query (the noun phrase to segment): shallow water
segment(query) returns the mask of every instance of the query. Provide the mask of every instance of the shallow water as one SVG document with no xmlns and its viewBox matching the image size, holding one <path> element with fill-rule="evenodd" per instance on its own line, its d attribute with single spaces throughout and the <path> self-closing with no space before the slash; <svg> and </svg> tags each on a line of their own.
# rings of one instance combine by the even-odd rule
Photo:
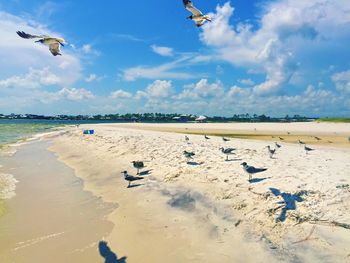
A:
<svg viewBox="0 0 350 263">
<path fill-rule="evenodd" d="M 16 196 L 6 202 L 6 212 L 0 219 L 0 262 L 30 263 L 35 262 L 102 262 L 103 260 L 98 250 L 98 243 L 109 234 L 113 226 L 105 217 L 114 209 L 115 205 L 105 203 L 88 192 L 84 191 L 82 181 L 75 176 L 72 170 L 57 160 L 55 155 L 47 150 L 49 142 L 35 142 L 21 147 L 15 156 L 2 158 L 2 170 L 14 175 L 19 182 L 17 183 Z"/>
</svg>

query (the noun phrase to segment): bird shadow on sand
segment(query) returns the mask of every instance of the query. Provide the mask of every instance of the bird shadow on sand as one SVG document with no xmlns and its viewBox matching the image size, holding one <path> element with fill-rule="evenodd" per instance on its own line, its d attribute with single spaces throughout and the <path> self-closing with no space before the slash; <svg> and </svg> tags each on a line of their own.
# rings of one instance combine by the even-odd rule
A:
<svg viewBox="0 0 350 263">
<path fill-rule="evenodd" d="M 118 259 L 118 255 L 113 252 L 105 241 L 100 241 L 98 245 L 100 255 L 105 259 L 104 263 L 126 263 L 127 256 L 126 258 L 125 256 Z"/>
<path fill-rule="evenodd" d="M 145 184 L 133 184 L 127 187 L 128 188 L 135 188 L 143 185 Z"/>
<path fill-rule="evenodd" d="M 284 222 L 286 218 L 287 212 L 289 210 L 296 210 L 297 207 L 296 202 L 301 202 L 305 200 L 301 197 L 302 195 L 302 193 L 293 194 L 284 192 L 282 192 L 278 189 L 274 188 L 269 188 L 270 190 L 276 197 L 281 196 L 283 200 L 284 201 L 280 201 L 277 203 L 282 205 L 281 206 L 275 209 L 281 208 L 282 209 L 280 214 L 278 218 L 277 217 L 276 222 Z"/>
<path fill-rule="evenodd" d="M 267 179 L 270 179 L 272 177 L 267 177 L 265 178 L 255 178 L 250 180 L 249 183 L 253 184 L 254 183 L 258 183 L 263 181 Z"/>
<path fill-rule="evenodd" d="M 152 170 L 154 169 L 151 169 L 143 171 L 138 174 L 139 176 L 143 176 L 150 175 Z"/>
<path fill-rule="evenodd" d="M 193 161 L 188 161 L 187 164 L 193 166 L 199 166 L 203 164 L 205 162 L 200 162 L 200 163 Z"/>
</svg>

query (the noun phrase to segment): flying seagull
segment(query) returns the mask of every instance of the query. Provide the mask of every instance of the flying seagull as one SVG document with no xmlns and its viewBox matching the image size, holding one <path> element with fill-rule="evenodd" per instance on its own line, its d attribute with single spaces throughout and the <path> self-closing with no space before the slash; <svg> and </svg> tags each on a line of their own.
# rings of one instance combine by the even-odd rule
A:
<svg viewBox="0 0 350 263">
<path fill-rule="evenodd" d="M 222 151 L 222 154 L 223 152 L 226 156 L 226 161 L 230 160 L 228 158 L 229 155 L 233 155 L 236 154 L 232 152 L 236 149 L 232 148 L 226 148 L 226 149 L 222 147 L 218 149 Z"/>
<path fill-rule="evenodd" d="M 253 180 L 252 179 L 252 176 L 253 174 L 263 172 L 267 170 L 266 168 L 256 168 L 252 166 L 250 166 L 245 162 L 241 163 L 241 165 L 242 165 L 245 172 L 248 173 L 249 177 L 249 181 Z"/>
<path fill-rule="evenodd" d="M 60 46 L 64 47 L 65 40 L 61 38 L 57 38 L 55 37 L 34 35 L 28 34 L 22 31 L 17 31 L 16 33 L 21 37 L 25 39 L 34 39 L 38 38 L 40 40 L 34 41 L 37 43 L 41 43 L 47 45 L 49 45 L 49 49 L 52 54 L 52 55 L 56 56 L 58 55 L 62 55 L 60 52 Z"/>
<path fill-rule="evenodd" d="M 139 174 L 139 170 L 144 168 L 145 167 L 143 162 L 141 161 L 134 161 L 132 162 L 135 169 L 136 168 L 137 170 L 137 174 Z"/>
<path fill-rule="evenodd" d="M 128 187 L 129 189 L 131 182 L 144 179 L 143 177 L 138 177 L 132 176 L 127 173 L 127 171 L 123 171 L 122 174 L 124 175 L 124 179 L 129 182 Z"/>
<path fill-rule="evenodd" d="M 203 15 L 203 13 L 199 10 L 193 6 L 192 1 L 188 0 L 183 0 L 183 2 L 185 6 L 186 9 L 192 13 L 192 15 L 187 18 L 190 19 L 194 21 L 198 28 L 199 27 L 200 27 L 207 21 L 211 22 L 212 21 L 211 17 L 207 15 Z"/>
</svg>

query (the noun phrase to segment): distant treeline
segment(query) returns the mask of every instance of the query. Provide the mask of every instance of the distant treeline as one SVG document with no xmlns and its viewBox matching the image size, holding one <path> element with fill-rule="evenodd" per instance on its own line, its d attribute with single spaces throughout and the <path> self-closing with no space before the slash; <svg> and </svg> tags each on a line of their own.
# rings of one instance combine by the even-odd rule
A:
<svg viewBox="0 0 350 263">
<path fill-rule="evenodd" d="M 96 115 L 92 116 L 82 115 L 62 115 L 50 116 L 27 114 L 22 114 L 18 115 L 14 114 L 6 115 L 0 114 L 0 119 L 33 119 L 52 120 L 89 121 L 97 121 L 120 122 L 192 122 L 197 120 L 198 116 L 194 115 L 175 114 L 153 113 L 128 113 L 126 114 L 118 114 Z M 205 122 L 299 122 L 312 121 L 316 119 L 298 115 L 281 117 L 282 118 L 271 117 L 266 115 L 248 114 L 235 114 L 231 117 L 226 117 L 218 116 L 206 117 Z"/>
</svg>

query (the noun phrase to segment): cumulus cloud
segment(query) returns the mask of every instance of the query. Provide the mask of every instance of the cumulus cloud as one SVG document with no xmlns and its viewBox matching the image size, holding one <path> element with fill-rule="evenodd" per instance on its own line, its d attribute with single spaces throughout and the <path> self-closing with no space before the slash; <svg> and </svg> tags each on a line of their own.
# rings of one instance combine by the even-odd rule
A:
<svg viewBox="0 0 350 263">
<path fill-rule="evenodd" d="M 173 56 L 173 50 L 174 52 L 173 48 L 161 46 L 153 45 L 152 44 L 151 48 L 153 52 L 159 55 L 169 57 Z"/>
<path fill-rule="evenodd" d="M 184 90 L 176 97 L 179 99 L 188 99 L 213 98 L 222 96 L 224 93 L 224 88 L 221 82 L 218 81 L 214 83 L 209 83 L 207 79 L 201 79 L 198 83 L 185 86 Z"/>
<path fill-rule="evenodd" d="M 48 86 L 58 84 L 60 83 L 60 78 L 56 75 L 50 71 L 48 67 L 46 67 L 42 69 L 36 69 L 30 68 L 28 73 L 22 75 L 14 76 L 11 77 L 6 79 L 0 80 L 0 89 L 3 88 L 18 88 L 31 89 L 35 89 L 39 88 L 43 86 Z"/>
<path fill-rule="evenodd" d="M 238 82 L 244 85 L 252 86 L 256 83 L 252 80 L 250 79 L 242 79 L 238 80 Z"/>
<path fill-rule="evenodd" d="M 122 99 L 131 98 L 132 96 L 132 94 L 123 90 L 120 89 L 111 93 L 110 97 L 114 99 Z"/>
<path fill-rule="evenodd" d="M 94 98 L 94 95 L 89 91 L 85 89 L 81 88 L 82 89 L 70 88 L 64 88 L 58 92 L 58 95 L 69 100 L 76 101 L 84 100 L 86 99 L 90 99 Z"/>
<path fill-rule="evenodd" d="M 345 71 L 341 72 L 334 74 L 333 73 L 332 79 L 336 86 L 337 90 L 344 92 L 350 93 L 350 70 Z"/>
<path fill-rule="evenodd" d="M 346 40 L 350 41 L 350 31 L 345 29 L 350 27 L 350 2 L 341 0 L 330 1 L 326 0 L 295 1 L 289 0 L 280 0 L 266 3 L 256 26 L 248 22 L 231 25 L 230 20 L 234 13 L 234 9 L 229 2 L 221 6 L 217 6 L 215 14 L 212 14 L 214 22 L 204 25 L 200 38 L 203 43 L 212 48 L 216 56 L 237 66 L 244 67 L 250 70 L 263 71 L 266 76 L 266 80 L 255 85 L 254 91 L 260 94 L 275 93 L 288 84 L 294 73 L 298 70 L 312 57 L 316 59 L 321 55 L 329 54 L 329 59 L 334 59 L 333 52 L 335 43 L 341 47 L 336 51 L 341 58 L 344 51 L 348 49 Z"/>
</svg>

